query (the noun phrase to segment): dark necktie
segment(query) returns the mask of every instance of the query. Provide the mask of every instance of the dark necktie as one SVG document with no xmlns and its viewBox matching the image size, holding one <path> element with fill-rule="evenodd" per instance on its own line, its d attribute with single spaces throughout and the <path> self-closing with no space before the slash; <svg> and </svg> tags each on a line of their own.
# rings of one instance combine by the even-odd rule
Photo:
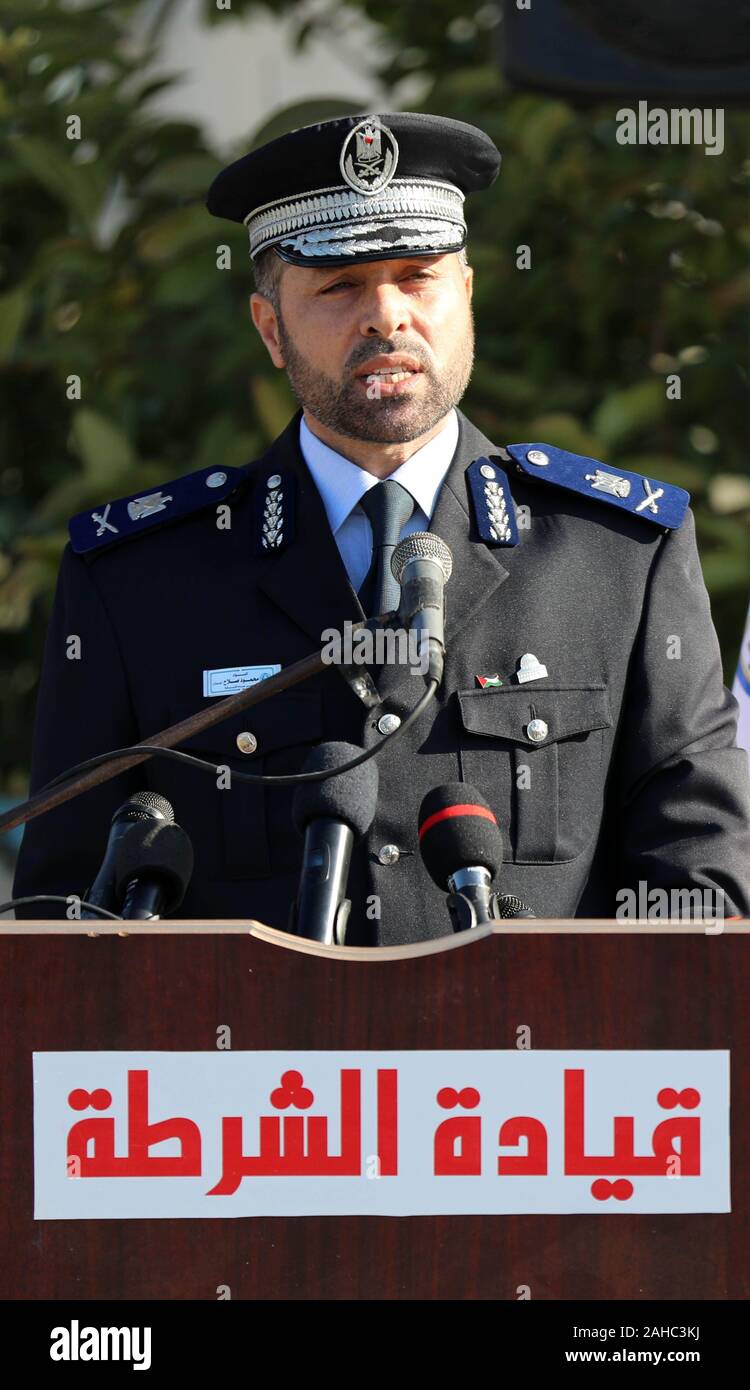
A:
<svg viewBox="0 0 750 1390">
<path fill-rule="evenodd" d="M 360 601 L 367 616 L 377 616 L 397 609 L 400 599 L 400 589 L 391 572 L 391 557 L 400 537 L 403 527 L 413 514 L 415 502 L 410 493 L 395 480 L 385 480 L 368 490 L 359 502 L 371 522 L 373 537 L 373 551 L 371 565 L 359 591 Z"/>
</svg>

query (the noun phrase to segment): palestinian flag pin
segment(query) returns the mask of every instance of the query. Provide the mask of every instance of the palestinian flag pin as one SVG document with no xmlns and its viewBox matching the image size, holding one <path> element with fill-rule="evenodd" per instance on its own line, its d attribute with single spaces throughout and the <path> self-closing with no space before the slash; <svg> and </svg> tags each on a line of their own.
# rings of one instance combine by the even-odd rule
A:
<svg viewBox="0 0 750 1390">
<path fill-rule="evenodd" d="M 503 683 L 498 674 L 490 676 L 478 675 L 475 678 L 478 686 L 483 689 L 487 688 L 500 687 Z"/>
</svg>

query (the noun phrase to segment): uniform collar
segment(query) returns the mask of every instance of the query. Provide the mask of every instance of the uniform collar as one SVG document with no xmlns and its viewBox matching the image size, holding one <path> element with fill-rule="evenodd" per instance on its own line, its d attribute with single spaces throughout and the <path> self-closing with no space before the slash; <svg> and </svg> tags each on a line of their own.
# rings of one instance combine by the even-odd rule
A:
<svg viewBox="0 0 750 1390">
<path fill-rule="evenodd" d="M 323 442 L 309 427 L 301 414 L 299 430 L 300 450 L 321 496 L 331 530 L 334 536 L 368 489 L 376 485 L 378 480 L 370 473 Z M 408 490 L 428 519 L 432 518 L 436 500 L 455 453 L 459 435 L 458 415 L 454 407 L 450 412 L 441 431 L 406 460 L 389 476 Z"/>
<path fill-rule="evenodd" d="M 350 583 L 327 518 L 323 501 L 303 456 L 300 444 L 301 407 L 260 461 L 247 467 L 254 472 L 293 470 L 298 480 L 297 533 L 291 546 L 264 562 L 259 584 L 268 597 L 318 644 L 323 630 L 364 616 L 359 600 Z M 445 479 L 437 494 L 429 529 L 447 541 L 454 558 L 453 574 L 446 590 L 446 634 L 455 636 L 509 574 L 501 558 L 507 552 L 489 548 L 473 535 L 464 473 L 475 458 L 499 453 L 498 448 L 457 407 L 458 439 Z"/>
</svg>

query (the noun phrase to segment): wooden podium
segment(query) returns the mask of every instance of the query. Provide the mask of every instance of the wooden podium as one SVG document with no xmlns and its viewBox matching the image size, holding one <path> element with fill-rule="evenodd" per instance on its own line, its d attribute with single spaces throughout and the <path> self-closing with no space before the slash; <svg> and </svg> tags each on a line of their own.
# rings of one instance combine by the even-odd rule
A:
<svg viewBox="0 0 750 1390">
<path fill-rule="evenodd" d="M 515 1300 L 522 1285 L 538 1300 L 741 1300 L 750 1297 L 750 1099 L 750 923 L 727 923 L 718 935 L 691 923 L 508 922 L 416 946 L 382 949 L 320 947 L 255 923 L 235 921 L 128 923 L 126 935 L 115 923 L 17 922 L 0 928 L 2 975 L 2 1137 L 0 1149 L 2 1249 L 0 1296 L 5 1299 L 215 1300 L 222 1285 L 244 1300 Z M 529 1026 L 534 1049 L 730 1049 L 731 1087 L 732 1210 L 725 1214 L 641 1215 L 330 1216 L 131 1220 L 33 1220 L 32 1052 L 65 1050 L 215 1051 L 217 1027 L 231 1026 L 233 1050 L 304 1049 L 513 1049 L 520 1025 Z"/>
</svg>

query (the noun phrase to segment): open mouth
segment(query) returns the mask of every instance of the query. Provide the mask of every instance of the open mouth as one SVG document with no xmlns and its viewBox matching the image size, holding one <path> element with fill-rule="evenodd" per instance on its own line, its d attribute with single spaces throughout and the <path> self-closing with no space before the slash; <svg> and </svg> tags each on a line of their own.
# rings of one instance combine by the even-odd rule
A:
<svg viewBox="0 0 750 1390">
<path fill-rule="evenodd" d="M 393 370 L 375 369 L 359 376 L 358 381 L 369 391 L 372 398 L 377 398 L 378 395 L 391 395 L 400 392 L 414 379 L 423 375 L 422 371 L 417 369 L 400 368 Z"/>
</svg>

